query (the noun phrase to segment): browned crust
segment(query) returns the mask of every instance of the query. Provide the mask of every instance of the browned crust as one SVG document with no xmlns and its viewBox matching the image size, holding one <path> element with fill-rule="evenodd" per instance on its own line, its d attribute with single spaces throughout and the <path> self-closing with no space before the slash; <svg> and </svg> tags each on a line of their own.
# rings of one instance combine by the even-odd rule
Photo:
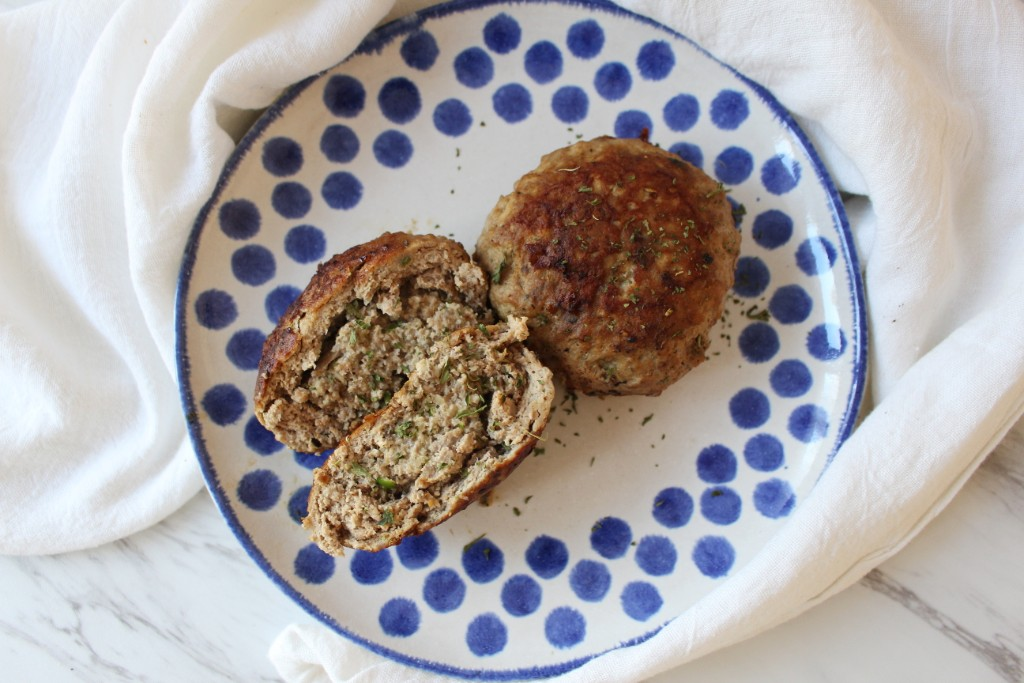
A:
<svg viewBox="0 0 1024 683">
<path fill-rule="evenodd" d="M 413 234 L 402 232 L 386 232 L 374 239 L 355 246 L 320 264 L 305 289 L 288 308 L 265 341 L 258 369 L 253 398 L 256 417 L 281 441 L 299 451 L 319 451 L 334 447 L 334 443 L 314 444 L 300 441 L 267 422 L 267 409 L 276 401 L 290 401 L 289 395 L 300 382 L 301 373 L 314 363 L 331 317 L 339 314 L 349 302 L 357 298 L 368 300 L 376 291 L 440 265 L 454 269 L 460 264 L 472 263 L 469 255 L 460 243 L 442 236 Z M 477 309 L 482 320 L 490 321 L 486 298 L 486 283 L 482 282 L 476 291 L 464 292 L 466 303 Z"/>
<path fill-rule="evenodd" d="M 501 198 L 489 216 L 476 248 L 476 258 L 495 281 L 490 290 L 491 302 L 500 316 L 523 315 L 531 319 L 530 345 L 572 390 L 590 394 L 656 394 L 704 360 L 708 341 L 707 331 L 722 314 L 725 296 L 732 284 L 740 239 L 723 186 L 680 158 L 645 141 L 602 138 L 579 143 L 546 155 L 536 169 L 518 180 L 511 194 Z"/>
</svg>

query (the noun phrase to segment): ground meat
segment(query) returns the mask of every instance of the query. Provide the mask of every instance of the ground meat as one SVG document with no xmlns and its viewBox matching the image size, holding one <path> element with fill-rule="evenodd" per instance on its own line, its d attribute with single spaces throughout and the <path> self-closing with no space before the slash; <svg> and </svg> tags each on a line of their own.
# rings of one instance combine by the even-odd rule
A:
<svg viewBox="0 0 1024 683">
<path fill-rule="evenodd" d="M 366 415 L 385 406 L 403 384 L 413 366 L 428 353 L 434 343 L 456 329 L 492 321 L 493 315 L 486 303 L 487 280 L 460 244 L 440 236 L 387 233 L 338 255 L 321 265 L 301 296 L 292 305 L 265 342 L 255 390 L 255 412 L 261 423 L 286 445 L 300 452 L 320 452 L 334 447 Z"/>
<path fill-rule="evenodd" d="M 524 319 L 515 318 L 504 324 L 466 328 L 439 343 L 431 354 L 416 363 L 408 379 L 384 409 L 371 415 L 339 445 L 326 463 L 316 470 L 304 525 L 311 531 L 312 539 L 326 552 L 339 556 L 347 547 L 374 551 L 396 544 L 407 536 L 421 533 L 461 510 L 507 476 L 532 449 L 548 421 L 554 392 L 551 374 L 521 342 L 529 333 Z"/>
<path fill-rule="evenodd" d="M 501 198 L 487 219 L 474 255 L 492 279 L 489 298 L 499 317 L 527 316 L 531 330 L 528 344 L 570 389 L 587 394 L 658 394 L 704 360 L 709 343 L 709 330 L 722 314 L 726 294 L 732 286 L 740 242 L 725 187 L 682 159 L 641 139 L 603 138 L 574 144 L 544 156 L 537 168 L 517 180 L 511 193 Z"/>
</svg>

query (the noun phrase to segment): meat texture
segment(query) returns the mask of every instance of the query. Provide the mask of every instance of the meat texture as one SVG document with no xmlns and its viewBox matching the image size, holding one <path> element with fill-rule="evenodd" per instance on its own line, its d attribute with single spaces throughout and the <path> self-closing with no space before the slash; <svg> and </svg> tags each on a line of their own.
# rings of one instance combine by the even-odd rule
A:
<svg viewBox="0 0 1024 683">
<path fill-rule="evenodd" d="M 490 302 L 500 317 L 525 316 L 531 329 L 528 344 L 571 390 L 593 395 L 658 394 L 706 359 L 710 329 L 722 315 L 726 294 L 732 286 L 740 242 L 726 188 L 678 156 L 642 140 L 604 137 L 571 145 L 545 155 L 536 169 L 519 178 L 510 194 L 501 197 L 487 219 L 474 254 L 491 279 Z"/>
<path fill-rule="evenodd" d="M 320 265 L 305 290 L 290 306 L 264 344 L 254 395 L 255 416 L 278 440 L 294 450 L 313 453 L 332 449 L 368 414 L 385 406 L 405 381 L 413 366 L 428 353 L 434 343 L 456 329 L 494 321 L 487 300 L 488 281 L 460 244 L 443 236 L 388 233 L 337 255 Z"/>
<path fill-rule="evenodd" d="M 436 345 L 432 353 L 416 363 L 408 379 L 385 408 L 370 415 L 333 451 L 326 463 L 315 471 L 304 524 L 314 542 L 328 554 L 340 555 L 348 548 L 376 551 L 396 544 L 408 536 L 421 533 L 454 515 L 507 477 L 533 448 L 549 419 L 554 392 L 551 373 L 522 342 L 529 334 L 524 318 L 512 318 L 506 323 L 462 329 Z"/>
</svg>

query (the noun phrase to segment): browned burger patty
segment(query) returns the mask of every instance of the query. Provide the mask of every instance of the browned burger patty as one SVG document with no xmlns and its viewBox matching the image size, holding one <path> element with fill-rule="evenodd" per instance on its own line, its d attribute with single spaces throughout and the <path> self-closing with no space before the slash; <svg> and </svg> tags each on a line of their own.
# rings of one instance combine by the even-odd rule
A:
<svg viewBox="0 0 1024 683">
<path fill-rule="evenodd" d="M 531 330 L 528 343 L 570 389 L 588 394 L 658 394 L 704 360 L 709 343 L 708 331 L 722 315 L 726 293 L 732 287 L 740 240 L 723 186 L 680 158 L 643 140 L 604 137 L 574 144 L 545 155 L 537 168 L 518 179 L 511 194 L 502 197 L 489 215 L 476 247 L 476 259 L 491 276 L 490 301 L 500 317 L 527 316 Z"/>
<path fill-rule="evenodd" d="M 522 342 L 529 332 L 524 319 L 512 318 L 507 323 L 462 329 L 436 345 L 431 355 L 417 362 L 409 378 L 385 409 L 369 415 L 333 452 L 326 463 L 315 471 L 304 525 L 320 548 L 332 555 L 341 555 L 346 547 L 374 551 L 399 543 L 405 537 L 423 532 L 457 513 L 510 474 L 534 446 L 549 417 L 554 391 L 550 372 Z"/>
<path fill-rule="evenodd" d="M 427 354 L 434 343 L 456 329 L 491 322 L 494 317 L 487 304 L 487 282 L 483 273 L 459 243 L 441 236 L 386 233 L 371 241 L 352 248 L 320 265 L 304 291 L 289 308 L 265 342 L 258 371 L 254 400 L 257 419 L 283 443 L 299 452 L 320 452 L 334 447 L 369 413 L 385 406 L 406 380 L 413 365 Z"/>
</svg>

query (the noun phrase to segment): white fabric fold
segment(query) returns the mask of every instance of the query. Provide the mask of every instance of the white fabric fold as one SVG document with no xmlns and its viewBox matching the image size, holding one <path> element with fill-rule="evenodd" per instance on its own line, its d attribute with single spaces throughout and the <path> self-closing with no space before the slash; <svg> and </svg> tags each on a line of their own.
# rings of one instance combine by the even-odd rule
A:
<svg viewBox="0 0 1024 683">
<path fill-rule="evenodd" d="M 174 294 L 188 232 L 253 112 L 266 107 L 290 84 L 342 61 L 391 8 L 390 1 L 169 1 L 125 0 L 101 2 L 44 2 L 0 14 L 0 87 L 5 94 L 4 116 L 0 125 L 0 288 L 0 516 L 0 552 L 7 554 L 55 553 L 92 546 L 120 538 L 163 519 L 202 488 L 196 459 L 187 438 L 178 396 L 174 356 Z"/>
<path fill-rule="evenodd" d="M 781 623 L 844 588 L 906 544 L 950 499 L 1024 409 L 1024 271 L 1016 262 L 1024 251 L 1024 139 L 1017 119 L 1024 108 L 1024 4 L 975 1 L 939 6 L 892 0 L 684 3 L 667 0 L 622 0 L 622 5 L 676 29 L 774 93 L 804 127 L 848 201 L 850 222 L 864 269 L 870 332 L 871 409 L 814 490 L 759 555 L 647 642 L 604 655 L 565 676 L 565 680 L 634 680 L 656 674 Z M 6 100 L 0 126 L 0 457 L 0 553 L 58 553 L 118 539 L 163 518 L 201 488 L 196 462 L 185 435 L 174 374 L 174 295 L 182 251 L 195 218 L 243 130 L 286 86 L 341 61 L 381 19 L 429 4 L 429 0 L 382 1 L 147 0 L 48 1 L 0 14 L 0 84 Z M 287 627 L 270 647 L 270 658 L 288 682 L 441 680 L 385 660 L 316 624 Z"/>
</svg>

